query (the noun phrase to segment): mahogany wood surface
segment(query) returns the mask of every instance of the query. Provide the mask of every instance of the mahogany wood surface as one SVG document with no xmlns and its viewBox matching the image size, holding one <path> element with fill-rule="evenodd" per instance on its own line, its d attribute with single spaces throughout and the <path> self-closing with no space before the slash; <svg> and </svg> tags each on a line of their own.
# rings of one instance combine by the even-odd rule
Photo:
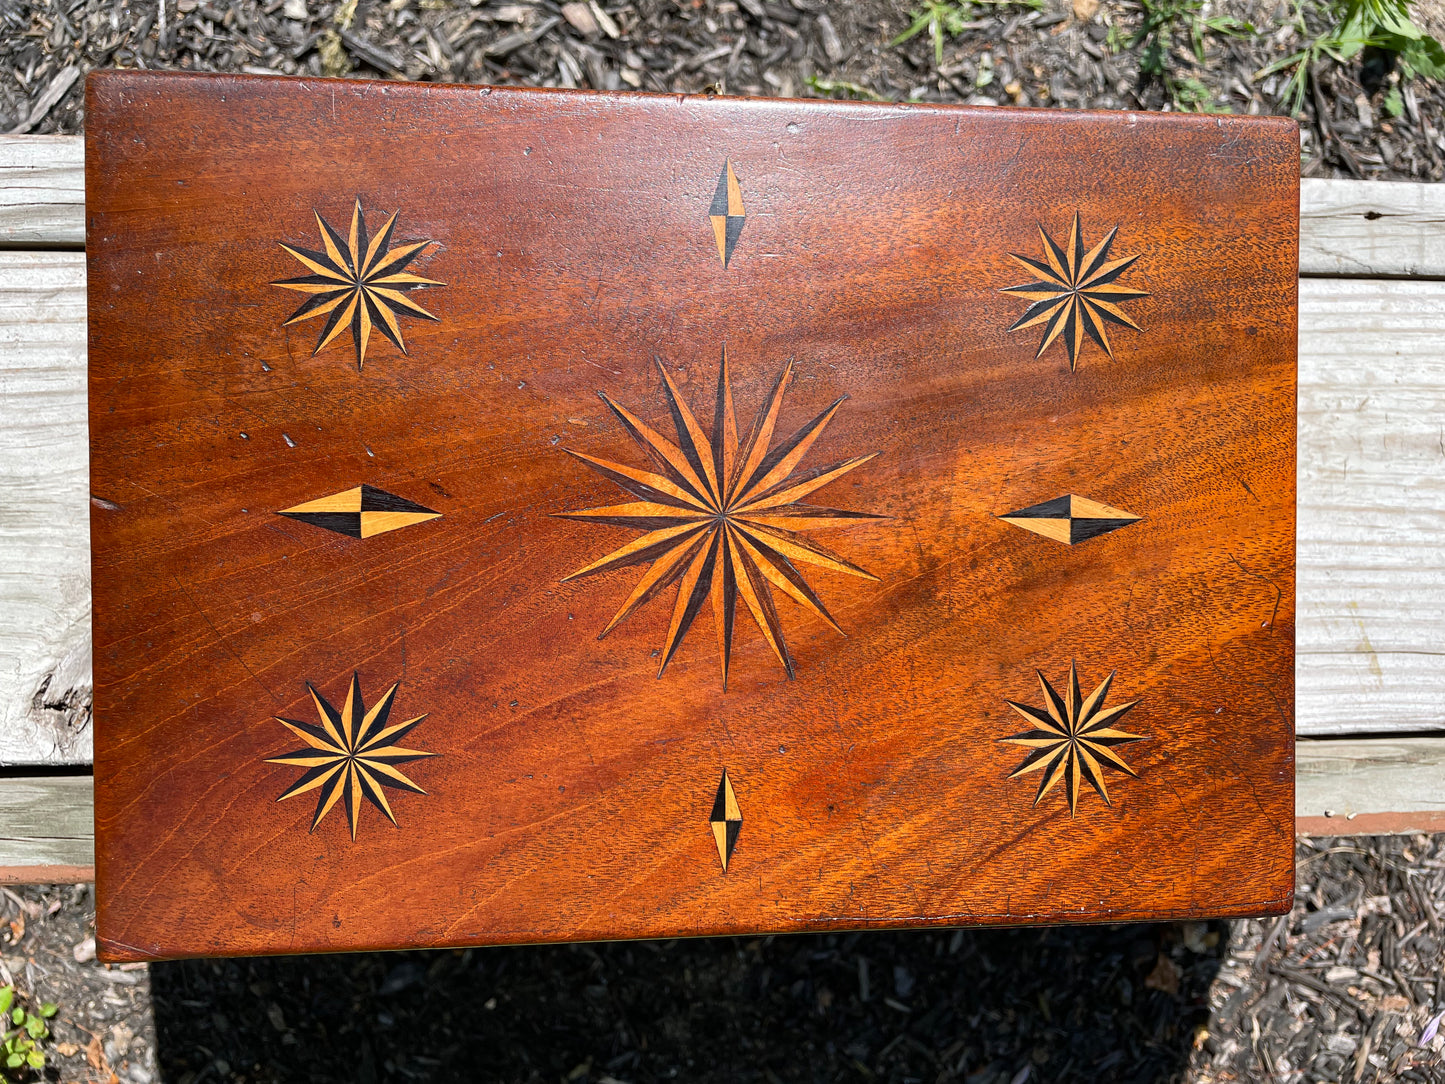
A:
<svg viewBox="0 0 1445 1084">
<path fill-rule="evenodd" d="M 107 959 L 926 925 L 1044 923 L 1282 913 L 1292 900 L 1297 135 L 1293 122 L 1270 119 L 696 98 L 122 72 L 90 77 L 86 137 L 99 945 Z M 639 588 L 644 600 L 599 639 Z"/>
</svg>

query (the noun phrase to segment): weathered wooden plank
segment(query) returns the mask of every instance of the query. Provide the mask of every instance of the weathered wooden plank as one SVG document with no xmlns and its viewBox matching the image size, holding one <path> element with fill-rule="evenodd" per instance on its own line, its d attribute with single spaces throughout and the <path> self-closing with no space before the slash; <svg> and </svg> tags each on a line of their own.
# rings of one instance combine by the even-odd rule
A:
<svg viewBox="0 0 1445 1084">
<path fill-rule="evenodd" d="M 1445 414 L 1445 282 L 1309 279 L 1301 281 L 1297 673 L 1298 731 L 1303 735 L 1404 732 L 1445 727 Z"/>
<path fill-rule="evenodd" d="M 1301 183 L 1300 270 L 1305 275 L 1346 276 L 1445 276 L 1445 185 L 1305 179 Z M 75 136 L 0 136 L 0 247 L 81 246 L 84 242 L 83 141 Z"/>
<path fill-rule="evenodd" d="M 87 867 L 94 865 L 94 836 L 92 810 L 93 783 L 89 776 L 48 776 L 44 777 L 0 778 L 0 868 L 47 866 Z"/>
<path fill-rule="evenodd" d="M 1345 180 L 1337 181 L 1305 180 L 1301 186 L 1300 270 L 1303 275 L 1360 276 L 1445 277 L 1445 185 Z"/>
<path fill-rule="evenodd" d="M 1296 808 L 1299 830 L 1306 834 L 1363 834 L 1417 830 L 1445 831 L 1445 738 L 1371 739 L 1300 741 L 1296 748 Z"/>
<path fill-rule="evenodd" d="M 1445 406 L 1445 283 L 1312 279 L 1301 283 L 1301 361 L 1298 727 L 1305 736 L 1445 727 L 1445 565 L 1438 542 L 1445 530 L 1445 461 L 1440 425 Z M 0 614 L 0 761 L 11 763 L 84 763 L 89 757 L 88 731 L 77 708 L 88 701 L 88 609 L 83 270 L 78 254 L 0 254 L 0 390 L 10 420 L 0 431 Z"/>
<path fill-rule="evenodd" d="M 0 437 L 0 764 L 84 764 L 90 759 L 90 603 L 88 534 L 85 267 L 82 253 L 0 253 Z"/>
<path fill-rule="evenodd" d="M 0 136 L 0 248 L 83 247 L 85 236 L 83 139 L 72 136 Z"/>
<path fill-rule="evenodd" d="M 1445 738 L 1301 740 L 1296 747 L 1296 826 L 1302 834 L 1356 835 L 1389 832 L 1445 830 Z M 93 879 L 92 779 L 88 776 L 0 779 L 0 883 Z"/>
</svg>

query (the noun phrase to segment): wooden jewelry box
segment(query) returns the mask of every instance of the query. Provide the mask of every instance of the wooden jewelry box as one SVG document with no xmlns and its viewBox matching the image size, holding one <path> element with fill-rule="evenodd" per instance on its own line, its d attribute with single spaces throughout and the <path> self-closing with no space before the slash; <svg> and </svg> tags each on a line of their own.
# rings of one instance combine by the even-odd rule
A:
<svg viewBox="0 0 1445 1084">
<path fill-rule="evenodd" d="M 99 945 L 113 959 L 905 926 L 1155 919 L 1283 912 L 1292 900 L 1297 131 L 1288 120 L 680 97 L 112 72 L 90 77 L 86 135 Z"/>
</svg>

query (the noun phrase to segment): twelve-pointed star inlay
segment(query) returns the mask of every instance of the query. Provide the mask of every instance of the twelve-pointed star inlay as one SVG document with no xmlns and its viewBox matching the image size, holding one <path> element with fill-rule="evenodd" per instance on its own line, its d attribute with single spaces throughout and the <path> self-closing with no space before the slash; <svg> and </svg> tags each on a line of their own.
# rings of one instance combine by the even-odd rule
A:
<svg viewBox="0 0 1445 1084">
<path fill-rule="evenodd" d="M 677 437 L 675 444 L 603 393 L 598 394 L 657 467 L 650 471 L 605 461 L 577 452 L 569 452 L 637 499 L 632 503 L 557 514 L 563 517 L 642 530 L 644 535 L 566 577 L 563 582 L 633 565 L 650 564 L 626 601 L 599 636 L 604 637 L 648 601 L 676 583 L 678 588 L 658 674 L 662 675 L 704 603 L 711 599 L 724 689 L 728 679 L 737 601 L 740 597 L 791 680 L 795 667 L 784 637 L 772 593 L 774 587 L 838 631 L 843 632 L 796 566 L 803 564 L 873 581 L 878 578 L 799 533 L 887 518 L 807 504 L 803 499 L 878 455 L 872 453 L 793 473 L 847 397 L 843 396 L 775 448 L 771 446 L 782 402 L 794 371 L 791 361 L 784 367 L 745 438 L 739 441 L 725 349 L 718 377 L 711 438 L 704 431 L 660 362 L 659 368 Z"/>
<path fill-rule="evenodd" d="M 347 328 L 351 330 L 358 369 L 362 368 L 372 330 L 378 330 L 403 353 L 407 353 L 397 316 L 413 316 L 435 321 L 439 319 L 408 297 L 409 291 L 446 284 L 405 271 L 432 241 L 406 242 L 394 248 L 390 247 L 398 213 L 393 213 L 376 236 L 369 238 L 360 202 L 357 198 L 348 235 L 344 238 L 316 211 L 324 252 L 280 244 L 311 273 L 303 276 L 275 281 L 271 284 L 310 295 L 282 326 L 327 315 L 312 356 L 324 349 Z"/>
<path fill-rule="evenodd" d="M 364 706 L 358 675 L 354 672 L 346 700 L 339 712 L 307 681 L 307 687 L 319 716 L 320 726 L 278 717 L 279 721 L 306 743 L 306 748 L 268 759 L 268 763 L 288 764 L 307 769 L 276 801 L 321 789 L 310 830 L 314 830 L 340 798 L 345 808 L 354 841 L 363 798 L 383 813 L 393 824 L 397 823 L 382 788 L 404 790 L 419 794 L 427 793 L 398 769 L 397 765 L 437 755 L 429 752 L 405 748 L 396 744 L 428 716 L 423 715 L 389 727 L 388 720 L 399 683 L 393 685 L 369 711 Z"/>
<path fill-rule="evenodd" d="M 1087 780 L 1107 804 L 1111 804 L 1104 780 L 1103 767 L 1137 775 L 1112 749 L 1142 738 L 1113 728 L 1113 724 L 1138 704 L 1137 700 L 1107 709 L 1102 707 L 1116 672 L 1112 672 L 1085 700 L 1081 695 L 1076 665 L 1071 664 L 1067 697 L 1060 697 L 1041 672 L 1037 671 L 1046 705 L 1043 710 L 1008 700 L 1009 705 L 1035 727 L 1029 731 L 998 740 L 1032 749 L 1009 779 L 1041 769 L 1044 773 L 1034 800 L 1035 806 L 1060 779 L 1064 780 L 1071 816 L 1076 812 L 1081 780 Z"/>
<path fill-rule="evenodd" d="M 1039 224 L 1046 258 L 1043 262 L 1011 253 L 1011 257 L 1029 271 L 1040 276 L 1039 280 L 1003 290 L 1033 302 L 1008 331 L 1045 323 L 1044 334 L 1036 356 L 1040 356 L 1056 338 L 1063 338 L 1073 371 L 1086 334 L 1113 357 L 1112 348 L 1105 329 L 1106 322 L 1141 330 L 1118 306 L 1122 301 L 1148 296 L 1146 292 L 1119 286 L 1114 281 L 1140 257 L 1136 256 L 1110 261 L 1108 252 L 1119 229 L 1116 225 L 1096 247 L 1085 253 L 1079 215 L 1075 214 L 1067 248 L 1061 248 Z"/>
</svg>

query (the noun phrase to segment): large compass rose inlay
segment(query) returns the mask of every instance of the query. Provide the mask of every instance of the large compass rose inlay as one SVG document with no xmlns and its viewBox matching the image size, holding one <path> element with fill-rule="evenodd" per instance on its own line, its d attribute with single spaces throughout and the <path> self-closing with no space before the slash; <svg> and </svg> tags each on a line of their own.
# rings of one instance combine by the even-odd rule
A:
<svg viewBox="0 0 1445 1084">
<path fill-rule="evenodd" d="M 791 361 L 784 368 L 744 439 L 739 439 L 725 350 L 718 377 L 712 434 L 705 433 L 660 362 L 659 368 L 678 440 L 672 442 L 604 394 L 599 395 L 656 466 L 650 471 L 605 461 L 577 452 L 570 453 L 637 499 L 631 503 L 558 514 L 563 517 L 641 530 L 642 536 L 566 577 L 564 582 L 628 566 L 650 565 L 625 602 L 599 636 L 605 636 L 650 600 L 676 583 L 677 592 L 658 675 L 665 671 L 703 605 L 712 601 L 723 684 L 726 688 L 739 597 L 791 679 L 796 675 L 772 595 L 775 588 L 841 633 L 842 631 L 797 566 L 806 565 L 873 581 L 878 578 L 802 534 L 887 517 L 803 503 L 804 498 L 874 458 L 877 452 L 794 473 L 847 397 L 843 396 L 775 448 L 772 443 L 784 395 L 794 374 Z"/>
</svg>

